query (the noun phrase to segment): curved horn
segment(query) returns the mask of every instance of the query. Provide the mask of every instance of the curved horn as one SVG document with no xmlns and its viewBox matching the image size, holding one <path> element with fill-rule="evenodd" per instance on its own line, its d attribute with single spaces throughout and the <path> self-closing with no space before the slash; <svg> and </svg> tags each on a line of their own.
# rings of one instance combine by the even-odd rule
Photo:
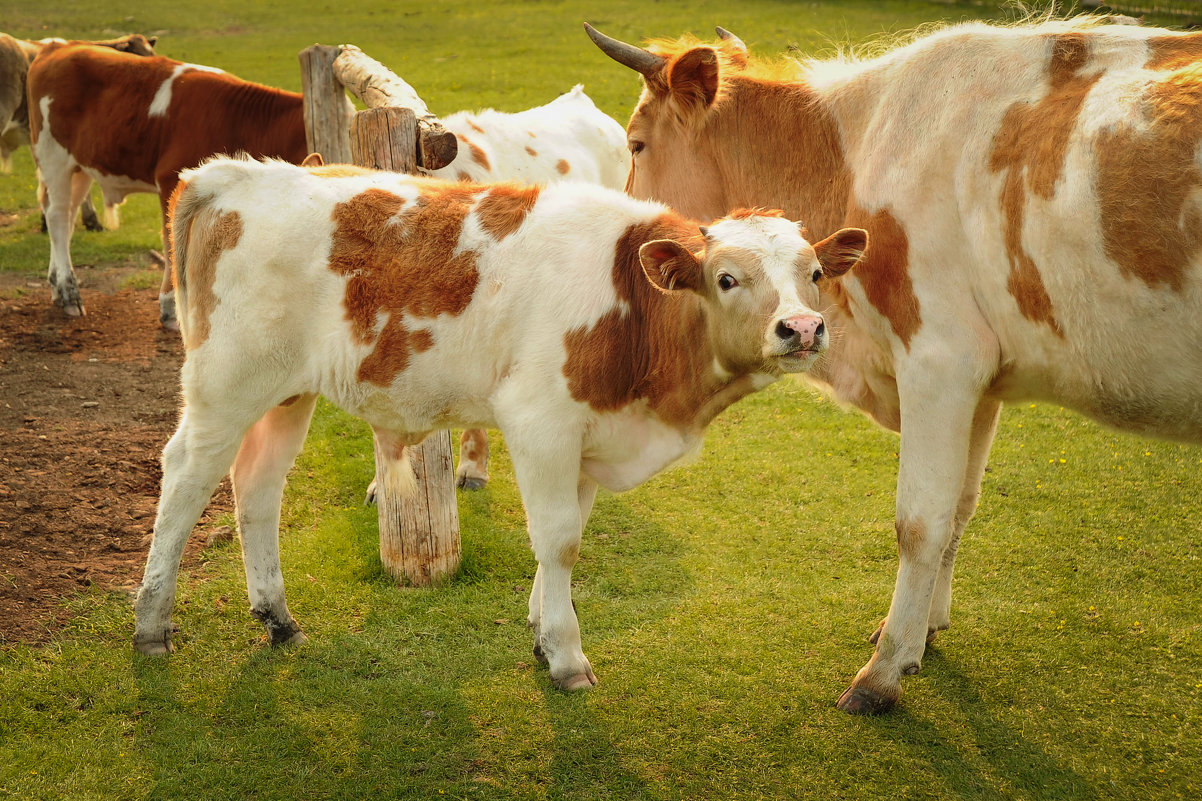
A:
<svg viewBox="0 0 1202 801">
<path fill-rule="evenodd" d="M 746 55 L 748 51 L 746 44 L 738 37 L 734 34 L 717 25 L 715 29 L 719 38 L 737 47 L 742 53 Z"/>
<path fill-rule="evenodd" d="M 665 59 L 636 46 L 625 43 L 607 36 L 598 31 L 586 22 L 584 26 L 586 32 L 592 40 L 604 53 L 617 62 L 635 70 L 647 78 L 659 72 L 666 63 Z"/>
</svg>

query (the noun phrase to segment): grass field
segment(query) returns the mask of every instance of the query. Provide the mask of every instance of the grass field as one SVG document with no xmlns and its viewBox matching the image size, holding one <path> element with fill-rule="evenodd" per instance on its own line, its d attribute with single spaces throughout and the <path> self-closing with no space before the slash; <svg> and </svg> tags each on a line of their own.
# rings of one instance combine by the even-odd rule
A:
<svg viewBox="0 0 1202 801">
<path fill-rule="evenodd" d="M 238 545 L 219 546 L 181 580 L 175 618 L 184 630 L 169 661 L 134 656 L 128 600 L 97 590 L 68 599 L 75 621 L 48 646 L 0 649 L 0 796 L 21 799 L 246 799 L 453 798 L 512 799 L 1197 798 L 1202 790 L 1202 449 L 1118 435 L 1053 406 L 1006 408 L 979 509 L 958 558 L 953 625 L 930 650 L 894 714 L 874 720 L 837 713 L 833 703 L 871 651 L 865 639 L 887 608 L 897 562 L 892 518 L 897 439 L 790 379 L 730 409 L 716 421 L 701 458 L 627 494 L 599 497 L 574 577 L 585 648 L 602 683 L 593 692 L 571 696 L 555 691 L 532 657 L 524 619 L 534 563 L 503 442 L 494 437 L 493 482 L 484 492 L 460 495 L 464 565 L 456 579 L 431 591 L 399 588 L 384 576 L 377 553 L 374 511 L 359 504 L 373 467 L 367 427 L 322 404 L 286 495 L 281 544 L 290 607 L 311 639 L 302 649 L 271 651 L 249 613 Z M 719 2 L 335 3 L 306 0 L 38 4 L 0 0 L 0 21 L 12 35 L 92 38 L 133 30 L 159 33 L 161 54 L 222 67 L 246 78 L 299 90 L 298 51 L 311 43 L 355 43 L 412 83 L 437 113 L 486 106 L 513 111 L 545 102 L 580 81 L 602 108 L 624 122 L 637 99 L 638 80 L 595 50 L 579 28 L 584 19 L 628 41 L 729 27 L 763 57 L 794 47 L 812 55 L 935 20 L 996 13 L 988 6 L 909 2 Z M 44 274 L 48 245 L 35 229 L 32 160 L 24 149 L 11 176 L 0 176 L 0 210 L 20 216 L 0 231 L 0 269 Z M 74 261 L 101 265 L 137 258 L 158 244 L 157 200 L 139 195 L 126 204 L 120 231 L 75 235 Z"/>
</svg>

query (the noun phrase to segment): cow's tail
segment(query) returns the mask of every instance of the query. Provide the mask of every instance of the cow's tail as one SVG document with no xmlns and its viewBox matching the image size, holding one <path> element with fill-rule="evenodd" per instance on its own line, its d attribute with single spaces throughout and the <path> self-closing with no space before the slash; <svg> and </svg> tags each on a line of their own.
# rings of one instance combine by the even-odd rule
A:
<svg viewBox="0 0 1202 801">
<path fill-rule="evenodd" d="M 198 168 L 182 171 L 168 203 L 168 219 L 167 223 L 171 254 L 170 263 L 175 291 L 175 309 L 186 348 L 189 344 L 189 254 L 197 255 L 192 245 L 200 226 L 203 238 L 204 221 L 211 216 L 205 213 L 212 210 L 212 202 L 221 190 L 229 186 L 232 168 L 240 178 L 246 174 L 247 159 L 221 157 L 210 160 Z"/>
</svg>

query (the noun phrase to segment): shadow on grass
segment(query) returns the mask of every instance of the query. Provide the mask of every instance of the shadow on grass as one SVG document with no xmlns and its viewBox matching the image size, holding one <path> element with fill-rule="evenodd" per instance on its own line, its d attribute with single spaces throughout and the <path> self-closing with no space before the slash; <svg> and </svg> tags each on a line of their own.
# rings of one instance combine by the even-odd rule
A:
<svg viewBox="0 0 1202 801">
<path fill-rule="evenodd" d="M 916 757 L 926 761 L 957 797 L 968 799 L 1005 798 L 1020 796 L 1066 799 L 1095 799 L 1101 796 L 1099 790 L 1074 771 L 1062 765 L 993 715 L 994 707 L 980 695 L 975 681 L 935 649 L 928 649 L 924 659 L 924 672 L 930 672 L 937 681 L 938 691 L 963 712 L 962 722 L 972 734 L 976 744 L 976 752 L 992 769 L 992 776 L 985 776 L 965 761 L 963 753 L 929 720 L 913 714 L 904 704 L 881 721 L 888 725 L 895 740 L 911 749 Z M 1001 790 L 996 788 L 999 780 L 1007 785 Z"/>
</svg>

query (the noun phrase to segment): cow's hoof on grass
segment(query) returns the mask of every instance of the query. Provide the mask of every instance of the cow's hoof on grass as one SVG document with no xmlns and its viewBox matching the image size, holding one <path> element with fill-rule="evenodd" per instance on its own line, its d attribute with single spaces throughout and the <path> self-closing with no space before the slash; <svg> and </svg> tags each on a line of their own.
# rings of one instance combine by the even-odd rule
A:
<svg viewBox="0 0 1202 801">
<path fill-rule="evenodd" d="M 273 639 L 272 644 L 273 647 L 291 647 L 303 645 L 309 641 L 307 637 L 302 631 L 297 630 L 292 635 L 278 641 Z"/>
<path fill-rule="evenodd" d="M 463 475 L 465 476 L 458 476 L 456 480 L 456 486 L 459 488 L 473 491 L 483 489 L 487 483 L 487 478 L 482 478 Z"/>
<path fill-rule="evenodd" d="M 169 655 L 174 651 L 174 647 L 169 635 L 164 638 L 149 640 L 134 640 L 134 645 L 135 651 L 147 656 L 165 656 Z"/>
<path fill-rule="evenodd" d="M 837 702 L 837 709 L 850 714 L 867 715 L 879 715 L 890 711 L 896 704 L 898 696 L 891 697 L 865 687 L 859 687 L 853 686 L 844 692 Z"/>
<path fill-rule="evenodd" d="M 559 689 L 566 692 L 574 692 L 592 689 L 597 683 L 597 679 L 590 668 L 586 673 L 579 673 L 564 679 L 552 679 L 553 684 Z"/>
</svg>

